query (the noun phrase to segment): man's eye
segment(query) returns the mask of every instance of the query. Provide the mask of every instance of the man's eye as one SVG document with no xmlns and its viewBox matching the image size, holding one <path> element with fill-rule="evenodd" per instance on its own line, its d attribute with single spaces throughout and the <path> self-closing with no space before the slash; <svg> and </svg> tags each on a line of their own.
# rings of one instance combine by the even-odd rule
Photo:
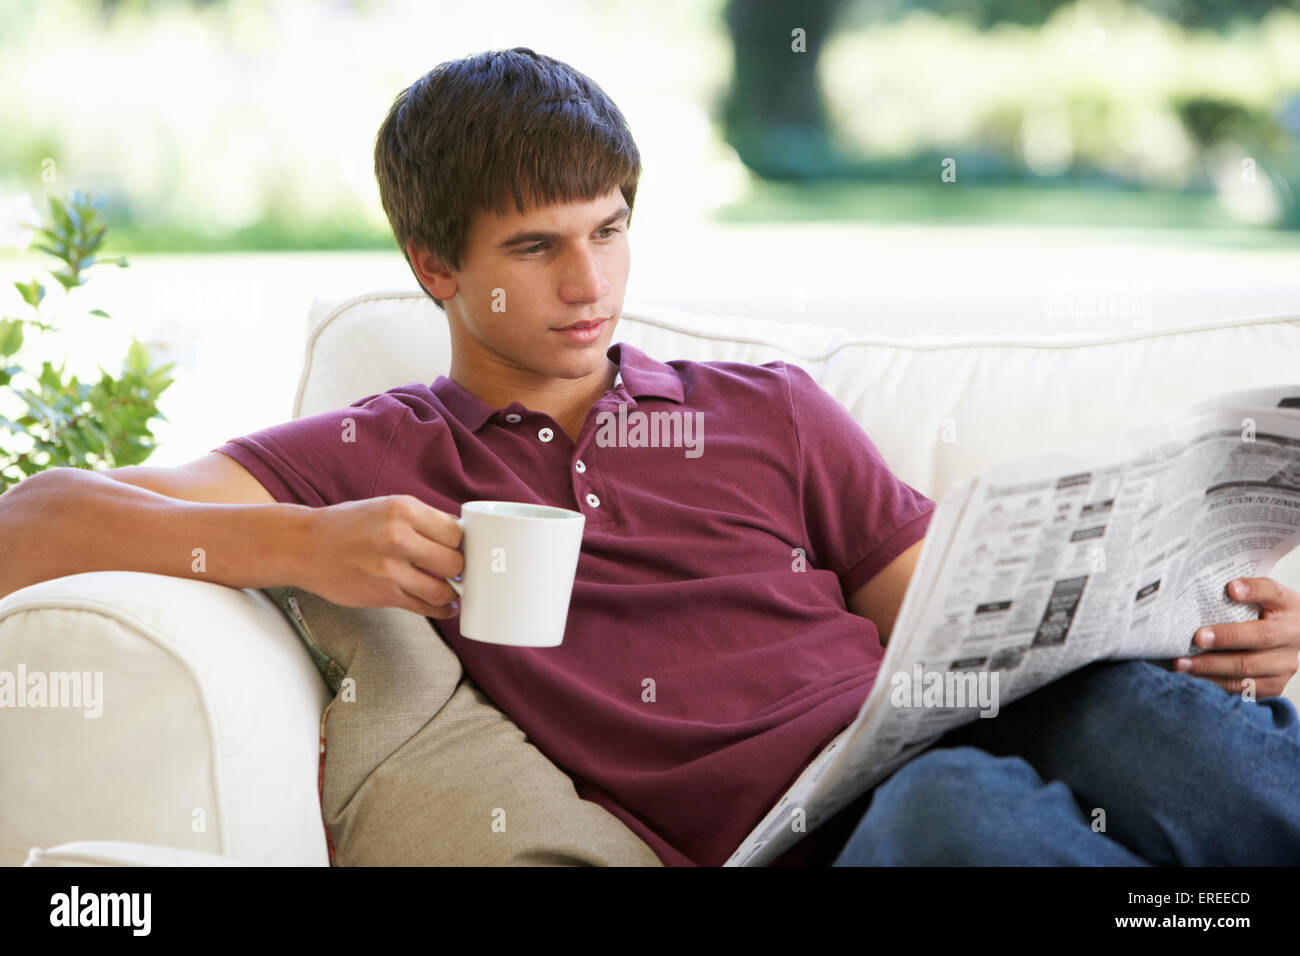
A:
<svg viewBox="0 0 1300 956">
<path fill-rule="evenodd" d="M 519 250 L 522 255 L 527 256 L 532 256 L 543 251 L 548 243 L 544 241 Z M 619 227 L 604 227 L 597 232 L 604 234 L 603 238 L 611 238 L 612 234 L 616 234 L 622 231 Z"/>
</svg>

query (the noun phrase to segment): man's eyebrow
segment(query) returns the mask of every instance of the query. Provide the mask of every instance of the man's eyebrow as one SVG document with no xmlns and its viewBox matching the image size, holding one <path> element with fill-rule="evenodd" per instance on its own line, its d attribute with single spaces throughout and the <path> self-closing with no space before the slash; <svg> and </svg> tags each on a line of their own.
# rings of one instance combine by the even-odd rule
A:
<svg viewBox="0 0 1300 956">
<path fill-rule="evenodd" d="M 554 240 L 561 238 L 562 234 L 557 232 L 539 231 L 526 231 L 514 234 L 498 244 L 498 248 L 503 249 L 524 243 L 533 243 Z M 625 206 L 605 218 L 594 226 L 592 231 L 604 228 L 630 215 L 630 209 Z"/>
</svg>

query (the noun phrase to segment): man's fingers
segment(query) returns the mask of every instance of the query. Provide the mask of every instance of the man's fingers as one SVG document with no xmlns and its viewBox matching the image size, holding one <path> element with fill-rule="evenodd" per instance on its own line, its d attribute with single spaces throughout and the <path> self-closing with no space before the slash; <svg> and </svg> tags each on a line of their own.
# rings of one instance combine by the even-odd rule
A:
<svg viewBox="0 0 1300 956">
<path fill-rule="evenodd" d="M 1300 593 L 1268 577 L 1250 577 L 1230 580 L 1224 591 L 1231 600 L 1255 605 L 1261 610 L 1257 620 L 1210 625 L 1200 628 L 1193 634 L 1193 644 L 1207 651 L 1174 661 L 1175 670 L 1210 680 L 1229 692 L 1239 693 L 1249 686 L 1258 698 L 1277 696 L 1297 670 L 1297 649 L 1300 645 Z"/>
<path fill-rule="evenodd" d="M 424 616 L 442 619 L 453 617 L 458 613 L 457 609 L 446 606 L 438 606 L 432 605 L 400 589 L 397 597 L 392 605 Z"/>
<path fill-rule="evenodd" d="M 404 496 L 410 498 L 410 508 L 406 513 L 413 528 L 424 538 L 436 542 L 454 550 L 460 547 L 462 536 L 460 528 L 453 516 L 426 504 L 413 496 Z"/>
<path fill-rule="evenodd" d="M 461 552 L 441 543 L 429 539 L 418 533 L 412 533 L 402 542 L 404 550 L 403 557 L 416 567 L 437 578 L 458 577 L 464 569 L 464 557 Z"/>
<path fill-rule="evenodd" d="M 1300 594 L 1269 577 L 1248 577 L 1234 580 L 1228 584 L 1226 592 L 1231 599 L 1248 603 L 1258 604 L 1263 608 L 1300 610 Z M 1245 582 L 1246 593 L 1239 593 L 1239 582 Z"/>
<path fill-rule="evenodd" d="M 1245 649 L 1264 649 L 1284 646 L 1294 643 L 1294 631 L 1297 626 L 1296 622 L 1272 617 L 1262 617 L 1258 620 L 1218 624 L 1198 629 L 1192 636 L 1197 647 L 1218 650 Z"/>
<path fill-rule="evenodd" d="M 1290 651 L 1277 651 L 1249 652 L 1209 652 L 1177 659 L 1175 663 L 1175 670 L 1199 676 L 1239 679 L 1250 677 L 1257 679 L 1281 676 L 1290 677 L 1293 671 L 1288 669 Z"/>
<path fill-rule="evenodd" d="M 449 605 L 458 598 L 454 590 L 442 577 L 435 576 L 415 566 L 408 563 L 399 571 L 395 582 L 403 591 L 417 599 L 435 607 Z"/>
<path fill-rule="evenodd" d="M 462 541 L 462 533 L 459 526 L 451 515 L 427 505 L 412 496 L 403 496 L 405 505 L 403 515 L 413 533 L 403 538 L 404 557 L 416 567 L 438 578 L 457 577 L 463 572 L 464 556 L 458 549 Z"/>
<path fill-rule="evenodd" d="M 1207 677 L 1206 680 L 1215 684 L 1227 692 L 1235 694 L 1240 693 L 1247 686 L 1244 679 L 1235 679 L 1211 677 Z"/>
<path fill-rule="evenodd" d="M 456 616 L 459 612 L 458 608 L 452 607 L 445 603 L 437 603 L 429 601 L 419 593 L 414 593 L 402 587 L 397 587 L 391 605 L 429 617 L 444 619 Z"/>
<path fill-rule="evenodd" d="M 1267 678 L 1245 678 L 1239 679 L 1207 677 L 1207 681 L 1215 684 L 1227 692 L 1236 695 L 1241 694 L 1249 688 L 1254 699 L 1259 700 L 1280 696 L 1284 693 L 1286 682 L 1279 677 Z"/>
</svg>

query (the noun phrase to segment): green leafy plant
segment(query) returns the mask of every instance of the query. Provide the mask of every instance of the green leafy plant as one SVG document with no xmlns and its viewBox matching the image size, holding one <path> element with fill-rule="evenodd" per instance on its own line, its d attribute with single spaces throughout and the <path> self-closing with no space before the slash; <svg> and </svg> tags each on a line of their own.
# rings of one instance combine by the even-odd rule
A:
<svg viewBox="0 0 1300 956">
<path fill-rule="evenodd" d="M 81 382 L 75 374 L 65 378 L 67 358 L 57 368 L 48 360 L 40 362 L 40 372 L 31 372 L 15 359 L 24 344 L 26 328 L 39 334 L 57 330 L 56 322 L 46 318 L 46 286 L 35 278 L 14 284 L 31 315 L 0 318 L 0 493 L 28 476 L 51 467 L 68 466 L 88 469 L 136 465 L 147 459 L 157 446 L 149 426 L 153 419 L 167 420 L 157 407 L 159 397 L 174 381 L 168 374 L 175 364 L 157 365 L 149 347 L 133 338 L 118 377 L 99 367 L 98 381 Z M 78 287 L 86 284 L 88 270 L 99 265 L 128 266 L 124 258 L 99 256 L 107 229 L 98 214 L 105 201 L 93 201 L 84 193 L 74 190 L 64 198 L 49 196 L 50 214 L 34 232 L 40 239 L 33 247 L 54 256 L 61 264 L 49 274 L 63 289 L 60 316 Z M 111 316 L 99 308 L 87 313 L 105 319 Z M 12 406 L 17 418 L 5 417 L 6 404 Z"/>
</svg>

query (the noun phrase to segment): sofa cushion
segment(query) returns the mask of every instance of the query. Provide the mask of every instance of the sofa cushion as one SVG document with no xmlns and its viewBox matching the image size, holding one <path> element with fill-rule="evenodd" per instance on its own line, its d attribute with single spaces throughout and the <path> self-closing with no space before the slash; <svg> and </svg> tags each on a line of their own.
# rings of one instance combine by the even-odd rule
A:
<svg viewBox="0 0 1300 956">
<path fill-rule="evenodd" d="M 245 866 L 256 865 L 229 857 L 166 846 L 120 841 L 74 841 L 47 848 L 32 847 L 24 863 L 23 867 L 180 867 Z"/>
<path fill-rule="evenodd" d="M 295 587 L 262 589 L 293 623 L 334 695 L 321 717 L 321 757 L 318 783 L 322 816 L 333 865 L 663 865 L 651 848 L 603 807 L 579 797 L 573 784 L 463 672 L 460 662 L 428 618 L 400 608 L 344 608 Z"/>
<path fill-rule="evenodd" d="M 91 719 L 85 707 L 0 708 L 0 866 L 20 866 L 33 847 L 48 848 L 72 842 L 105 840 L 155 845 L 219 855 L 255 865 L 328 866 L 315 779 L 319 763 L 318 723 L 330 696 L 280 609 L 263 593 L 195 579 L 130 571 L 95 571 L 50 578 L 0 599 L 0 671 L 54 674 L 79 672 L 102 675 L 101 714 Z"/>
</svg>

